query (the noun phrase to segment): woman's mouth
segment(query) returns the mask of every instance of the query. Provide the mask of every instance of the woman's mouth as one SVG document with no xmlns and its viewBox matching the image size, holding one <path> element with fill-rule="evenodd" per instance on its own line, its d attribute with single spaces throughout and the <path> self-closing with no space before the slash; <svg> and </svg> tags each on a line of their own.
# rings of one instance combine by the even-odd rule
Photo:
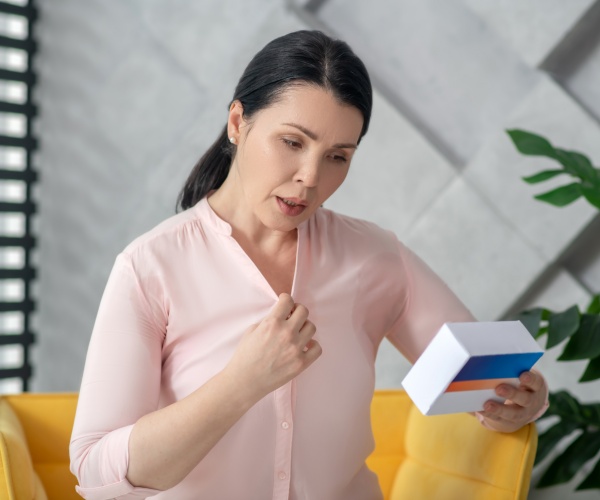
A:
<svg viewBox="0 0 600 500">
<path fill-rule="evenodd" d="M 292 216 L 297 216 L 301 214 L 306 208 L 306 202 L 292 198 L 293 199 L 276 197 L 280 209 L 285 215 Z"/>
</svg>

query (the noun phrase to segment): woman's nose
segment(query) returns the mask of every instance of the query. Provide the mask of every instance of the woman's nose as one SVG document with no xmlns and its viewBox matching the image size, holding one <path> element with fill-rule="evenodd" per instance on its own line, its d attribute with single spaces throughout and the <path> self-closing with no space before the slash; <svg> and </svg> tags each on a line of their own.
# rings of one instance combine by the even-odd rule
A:
<svg viewBox="0 0 600 500">
<path fill-rule="evenodd" d="M 320 162 L 316 160 L 308 160 L 304 162 L 296 173 L 294 181 L 301 182 L 306 186 L 309 187 L 314 187 L 318 184 L 319 176 Z"/>
</svg>

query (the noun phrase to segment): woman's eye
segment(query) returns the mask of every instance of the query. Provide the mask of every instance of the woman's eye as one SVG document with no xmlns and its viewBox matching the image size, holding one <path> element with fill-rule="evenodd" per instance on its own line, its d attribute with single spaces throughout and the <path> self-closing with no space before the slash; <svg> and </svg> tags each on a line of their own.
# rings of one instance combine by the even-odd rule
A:
<svg viewBox="0 0 600 500">
<path fill-rule="evenodd" d="M 291 148 L 295 149 L 299 149 L 301 146 L 301 144 L 299 142 L 287 139 L 283 139 L 283 141 L 285 144 Z"/>
<path fill-rule="evenodd" d="M 337 155 L 335 155 L 332 157 L 334 161 L 339 162 L 347 162 L 347 158 L 343 156 Z"/>
</svg>

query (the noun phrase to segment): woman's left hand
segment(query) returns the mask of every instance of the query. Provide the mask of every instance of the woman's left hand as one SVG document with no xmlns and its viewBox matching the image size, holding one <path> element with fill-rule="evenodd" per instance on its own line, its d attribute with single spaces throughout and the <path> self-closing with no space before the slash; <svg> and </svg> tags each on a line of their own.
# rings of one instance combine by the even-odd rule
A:
<svg viewBox="0 0 600 500">
<path fill-rule="evenodd" d="M 547 385 L 542 375 L 534 371 L 529 371 L 521 374 L 519 378 L 519 388 L 506 384 L 501 384 L 494 389 L 497 395 L 506 399 L 504 404 L 492 400 L 485 402 L 484 411 L 476 412 L 485 427 L 502 432 L 514 432 L 530 422 L 541 416 L 547 407 L 548 390 Z"/>
</svg>

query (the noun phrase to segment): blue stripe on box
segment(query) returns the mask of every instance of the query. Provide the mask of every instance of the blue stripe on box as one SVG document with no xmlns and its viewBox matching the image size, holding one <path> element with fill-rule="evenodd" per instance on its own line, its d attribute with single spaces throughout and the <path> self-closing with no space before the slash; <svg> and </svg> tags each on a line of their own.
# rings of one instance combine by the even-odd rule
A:
<svg viewBox="0 0 600 500">
<path fill-rule="evenodd" d="M 479 356 L 474 356 L 470 358 L 454 379 L 454 382 L 483 379 L 510 378 L 518 378 L 521 373 L 529 370 L 542 355 L 542 352 L 534 352 L 530 353 L 506 354 Z"/>
</svg>

